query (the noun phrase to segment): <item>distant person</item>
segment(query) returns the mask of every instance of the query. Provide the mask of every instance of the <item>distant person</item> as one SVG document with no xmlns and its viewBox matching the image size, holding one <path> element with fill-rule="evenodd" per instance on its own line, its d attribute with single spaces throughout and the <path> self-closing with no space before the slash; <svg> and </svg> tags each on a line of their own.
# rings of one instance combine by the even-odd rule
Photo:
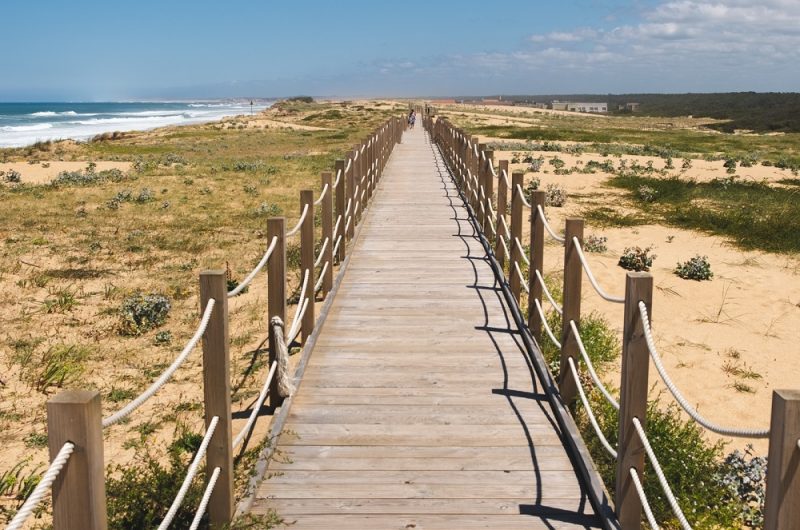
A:
<svg viewBox="0 0 800 530">
<path fill-rule="evenodd" d="M 416 118 L 416 111 L 412 110 L 409 116 L 409 126 L 412 130 L 413 129 L 415 124 Z"/>
</svg>

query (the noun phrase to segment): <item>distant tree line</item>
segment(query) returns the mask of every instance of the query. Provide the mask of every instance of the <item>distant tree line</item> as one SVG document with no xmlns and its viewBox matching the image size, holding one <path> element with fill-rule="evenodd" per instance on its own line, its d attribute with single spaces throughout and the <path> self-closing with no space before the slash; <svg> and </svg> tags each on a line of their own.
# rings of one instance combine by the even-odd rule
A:
<svg viewBox="0 0 800 530">
<path fill-rule="evenodd" d="M 681 116 L 708 117 L 718 119 L 732 120 L 726 123 L 710 126 L 720 131 L 731 132 L 736 129 L 747 129 L 759 132 L 800 132 L 800 93 L 778 93 L 734 92 L 730 93 L 643 94 L 609 94 L 605 95 L 589 94 L 533 95 L 504 95 L 503 99 L 522 103 L 527 102 L 548 103 L 553 100 L 591 102 L 608 102 L 609 114 L 631 114 L 626 110 L 617 110 L 618 106 L 631 102 L 641 103 L 635 115 L 672 117 Z"/>
</svg>

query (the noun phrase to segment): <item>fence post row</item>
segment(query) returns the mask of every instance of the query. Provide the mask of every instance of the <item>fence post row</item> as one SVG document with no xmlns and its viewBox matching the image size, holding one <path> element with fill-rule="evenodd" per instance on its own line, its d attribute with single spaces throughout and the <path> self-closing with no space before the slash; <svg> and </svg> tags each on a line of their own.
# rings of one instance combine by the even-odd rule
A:
<svg viewBox="0 0 800 530">
<path fill-rule="evenodd" d="M 351 160 L 353 160 L 350 173 L 348 172 L 346 183 L 346 192 L 348 199 L 349 212 L 346 219 L 343 219 L 343 228 L 347 226 L 346 233 L 346 242 L 349 242 L 354 237 L 355 217 L 355 184 L 358 172 L 360 175 L 360 167 L 363 162 L 363 158 L 360 154 L 359 148 L 357 146 L 351 153 Z M 355 158 L 358 154 L 358 159 Z"/>
<path fill-rule="evenodd" d="M 506 215 L 508 192 L 506 181 L 502 176 L 504 171 L 508 177 L 509 163 L 506 159 L 499 162 L 499 175 L 497 189 L 497 209 L 496 230 L 497 234 L 494 252 L 501 269 L 504 269 L 506 258 L 503 246 L 503 238 L 506 236 L 503 228 Z"/>
<path fill-rule="evenodd" d="M 530 291 L 528 309 L 528 326 L 537 343 L 541 341 L 542 319 L 535 307 L 535 301 L 542 305 L 543 287 L 536 275 L 537 270 L 544 279 L 543 270 L 544 238 L 544 220 L 539 213 L 539 206 L 544 212 L 545 202 L 545 192 L 541 190 L 534 190 L 531 198 L 530 235 L 530 250 L 529 285 Z"/>
<path fill-rule="evenodd" d="M 509 285 L 514 298 L 519 305 L 520 300 L 521 279 L 517 273 L 514 264 L 522 261 L 521 254 L 515 241 L 522 238 L 522 228 L 523 206 L 522 198 L 519 192 L 523 184 L 524 173 L 521 171 L 515 171 L 512 175 L 512 179 L 511 183 L 512 187 L 511 195 L 512 199 L 512 204 L 509 248 L 511 256 L 510 261 L 509 276 L 510 280 Z"/>
<path fill-rule="evenodd" d="M 307 341 L 313 331 L 315 322 L 315 301 L 316 297 L 315 288 L 316 281 L 315 266 L 315 254 L 314 201 L 312 190 L 302 190 L 300 194 L 301 210 L 307 206 L 308 211 L 301 227 L 301 277 L 308 270 L 308 283 L 306 293 L 308 304 L 302 318 L 302 326 L 303 342 Z M 305 300 L 298 300 L 298 304 L 303 304 Z"/>
<path fill-rule="evenodd" d="M 268 313 L 267 317 L 268 327 L 269 367 L 277 360 L 278 341 L 283 340 L 282 336 L 277 338 L 275 329 L 270 323 L 274 317 L 280 318 L 282 322 L 286 323 L 286 252 L 285 219 L 281 217 L 268 218 L 267 229 L 268 242 L 277 237 L 276 246 L 268 263 L 267 281 L 268 285 Z M 271 383 L 269 393 L 270 405 L 273 410 L 282 404 L 283 400 L 278 390 L 278 378 L 274 377 Z"/>
<path fill-rule="evenodd" d="M 335 161 L 335 174 L 338 175 L 338 182 L 335 191 L 335 200 L 336 220 L 334 220 L 334 227 L 338 221 L 337 234 L 331 244 L 335 246 L 337 238 L 341 237 L 341 242 L 337 250 L 337 259 L 340 263 L 346 258 L 345 231 L 346 214 L 345 216 L 346 205 L 345 182 L 347 178 L 345 174 L 346 165 L 345 160 L 340 159 Z"/>
<path fill-rule="evenodd" d="M 649 359 L 649 352 L 644 333 L 643 324 L 638 306 L 640 301 L 644 302 L 652 323 L 652 304 L 653 278 L 649 273 L 629 272 L 626 276 L 623 335 L 621 369 L 618 452 L 616 480 L 616 509 L 618 518 L 622 528 L 635 530 L 641 528 L 642 505 L 629 472 L 631 468 L 635 469 L 640 478 L 643 477 L 644 461 L 644 446 L 632 422 L 633 418 L 637 418 L 644 428 L 646 423 Z M 564 308 L 566 317 L 566 303 Z"/>
<path fill-rule="evenodd" d="M 491 215 L 491 209 L 494 192 L 492 170 L 494 154 L 494 150 L 483 150 L 486 159 L 484 165 L 484 173 L 485 203 L 485 214 L 483 226 L 484 233 L 489 236 L 491 232 L 491 227 L 494 222 Z"/>
<path fill-rule="evenodd" d="M 234 511 L 234 487 L 230 377 L 229 330 L 229 321 L 226 274 L 225 270 L 211 270 L 200 273 L 200 314 L 204 311 L 210 299 L 215 301 L 209 322 L 202 339 L 203 361 L 203 384 L 205 408 L 205 425 L 207 430 L 214 417 L 218 417 L 218 423 L 209 443 L 206 458 L 207 476 L 211 476 L 215 468 L 220 467 L 219 476 L 208 506 L 210 523 L 213 528 L 221 528 L 231 522 Z"/>
<path fill-rule="evenodd" d="M 324 256 L 321 261 L 324 270 L 322 288 L 323 293 L 326 297 L 331 290 L 333 285 L 333 247 L 335 243 L 333 235 L 334 218 L 333 209 L 333 198 L 334 194 L 333 185 L 333 175 L 329 172 L 323 172 L 321 176 L 323 190 L 327 188 L 327 192 L 322 201 L 321 224 L 322 233 L 321 238 L 322 242 L 329 241 L 324 251 Z M 327 268 L 324 267 L 327 262 Z"/>
<path fill-rule="evenodd" d="M 573 238 L 577 238 L 580 243 L 583 239 L 584 223 L 583 219 L 569 218 L 566 221 L 564 251 L 563 305 L 561 341 L 559 390 L 563 400 L 568 405 L 573 402 L 577 394 L 577 386 L 572 376 L 568 361 L 571 356 L 576 362 L 579 358 L 579 351 L 576 339 L 571 330 L 570 321 L 574 321 L 580 331 L 580 315 L 582 283 L 582 267 Z"/>
</svg>

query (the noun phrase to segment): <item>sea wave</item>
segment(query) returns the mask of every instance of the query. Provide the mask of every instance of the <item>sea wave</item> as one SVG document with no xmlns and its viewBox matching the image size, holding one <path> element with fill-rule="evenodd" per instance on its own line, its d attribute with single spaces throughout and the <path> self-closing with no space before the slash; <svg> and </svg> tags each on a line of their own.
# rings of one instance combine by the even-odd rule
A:
<svg viewBox="0 0 800 530">
<path fill-rule="evenodd" d="M 38 124 L 27 125 L 13 126 L 6 126 L 0 127 L 0 131 L 7 132 L 25 132 L 46 130 L 51 128 L 54 126 L 50 123 L 42 123 Z"/>
<path fill-rule="evenodd" d="M 30 114 L 30 116 L 41 117 L 64 116 L 75 116 L 79 114 L 74 111 L 54 112 L 56 111 L 41 111 L 39 112 L 35 112 Z"/>
</svg>

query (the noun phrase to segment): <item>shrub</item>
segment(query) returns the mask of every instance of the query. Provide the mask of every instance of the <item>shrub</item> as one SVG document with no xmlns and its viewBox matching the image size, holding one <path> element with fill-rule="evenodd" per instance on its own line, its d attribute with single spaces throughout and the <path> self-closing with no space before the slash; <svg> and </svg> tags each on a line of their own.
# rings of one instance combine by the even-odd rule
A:
<svg viewBox="0 0 800 530">
<path fill-rule="evenodd" d="M 122 335 L 137 336 L 163 324 L 166 320 L 171 307 L 169 299 L 161 294 L 151 294 L 145 295 L 137 293 L 124 299 L 120 309 L 120 325 L 119 330 Z"/>
<path fill-rule="evenodd" d="M 4 174 L 4 181 L 11 183 L 21 183 L 21 174 L 17 171 L 12 169 Z"/>
<path fill-rule="evenodd" d="M 565 166 L 565 162 L 557 156 L 555 156 L 549 160 L 549 164 L 553 166 L 557 169 L 561 169 Z"/>
<path fill-rule="evenodd" d="M 313 97 L 309 96 L 294 96 L 296 97 L 291 97 L 286 100 L 290 102 L 312 103 L 314 102 L 314 101 Z"/>
<path fill-rule="evenodd" d="M 726 158 L 723 167 L 725 167 L 728 174 L 731 174 L 735 173 L 736 169 L 736 159 L 734 158 Z"/>
<path fill-rule="evenodd" d="M 540 155 L 538 158 L 531 159 L 530 162 L 529 170 L 533 172 L 537 172 L 540 171 L 542 166 L 544 162 L 544 157 Z"/>
<path fill-rule="evenodd" d="M 154 345 L 169 345 L 172 340 L 172 335 L 170 331 L 161 331 L 157 332 L 154 338 Z"/>
<path fill-rule="evenodd" d="M 648 271 L 657 255 L 651 255 L 652 245 L 643 249 L 643 248 L 637 246 L 635 247 L 626 247 L 617 265 L 625 269 L 639 272 L 644 271 Z"/>
<path fill-rule="evenodd" d="M 588 251 L 586 252 L 601 253 L 607 251 L 607 237 L 603 236 L 589 235 L 584 239 L 583 244 L 583 250 Z"/>
<path fill-rule="evenodd" d="M 697 255 L 683 263 L 678 263 L 674 272 L 682 279 L 688 279 L 700 281 L 705 280 L 710 280 L 713 276 L 707 256 L 701 256 Z"/>
<path fill-rule="evenodd" d="M 148 188 L 142 188 L 137 196 L 134 201 L 141 204 L 153 201 L 154 197 L 153 192 Z"/>
<path fill-rule="evenodd" d="M 90 186 L 102 182 L 105 178 L 100 174 L 87 171 L 88 172 L 78 171 L 61 171 L 52 182 L 52 186 Z"/>
<path fill-rule="evenodd" d="M 538 178 L 534 178 L 529 181 L 524 190 L 524 194 L 528 202 L 532 202 L 532 196 L 533 192 L 539 189 L 540 184 L 540 180 Z"/>
<path fill-rule="evenodd" d="M 640 185 L 637 190 L 637 194 L 638 198 L 644 202 L 650 203 L 655 201 L 658 195 L 657 191 L 653 188 L 649 186 L 645 185 Z"/>
<path fill-rule="evenodd" d="M 684 158 L 682 162 L 682 169 L 686 170 L 691 169 L 692 165 L 692 160 L 689 158 Z"/>
<path fill-rule="evenodd" d="M 277 205 L 273 203 L 266 202 L 262 202 L 253 212 L 254 216 L 259 217 L 268 216 L 276 216 L 281 215 L 282 209 Z"/>
<path fill-rule="evenodd" d="M 563 186 L 556 184 L 548 184 L 545 188 L 545 206 L 561 207 L 567 202 L 567 192 Z"/>
<path fill-rule="evenodd" d="M 91 354 L 90 350 L 82 346 L 59 344 L 50 347 L 43 351 L 37 353 L 37 343 L 23 343 L 16 347 L 13 361 L 20 366 L 23 380 L 33 388 L 42 393 L 47 393 L 51 387 L 62 388 L 76 382 L 85 370 L 85 364 Z"/>
<path fill-rule="evenodd" d="M 715 479 L 729 488 L 733 496 L 741 501 L 741 508 L 740 519 L 743 524 L 753 528 L 761 528 L 764 522 L 765 484 L 767 461 L 766 457 L 754 457 L 752 453 L 752 446 L 748 445 L 744 453 L 736 450 L 725 458 L 720 475 Z"/>
</svg>

